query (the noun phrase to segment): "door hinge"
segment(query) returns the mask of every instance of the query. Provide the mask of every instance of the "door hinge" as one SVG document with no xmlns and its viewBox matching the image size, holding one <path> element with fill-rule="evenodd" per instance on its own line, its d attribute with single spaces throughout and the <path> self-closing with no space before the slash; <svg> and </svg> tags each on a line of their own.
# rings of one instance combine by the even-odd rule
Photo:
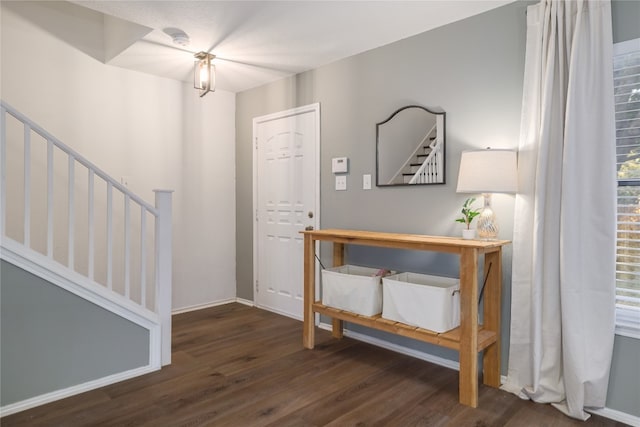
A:
<svg viewBox="0 0 640 427">
<path fill-rule="evenodd" d="M 256 136 L 255 141 L 255 149 L 259 148 L 258 147 L 258 139 Z"/>
<path fill-rule="evenodd" d="M 255 290 L 257 294 L 259 291 L 259 283 L 257 279 L 255 282 Z"/>
<path fill-rule="evenodd" d="M 256 209 L 255 214 L 255 220 L 257 223 L 258 219 L 258 209 Z"/>
</svg>

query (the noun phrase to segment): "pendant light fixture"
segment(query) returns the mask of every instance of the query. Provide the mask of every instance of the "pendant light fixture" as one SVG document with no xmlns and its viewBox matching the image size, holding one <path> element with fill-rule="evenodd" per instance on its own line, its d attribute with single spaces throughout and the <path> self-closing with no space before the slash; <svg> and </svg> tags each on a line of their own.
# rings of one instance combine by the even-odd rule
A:
<svg viewBox="0 0 640 427">
<path fill-rule="evenodd" d="M 200 97 L 202 97 L 208 93 L 215 91 L 215 67 L 212 63 L 212 61 L 215 57 L 215 55 L 202 51 L 195 54 L 194 71 L 194 88 L 199 90 Z"/>
</svg>

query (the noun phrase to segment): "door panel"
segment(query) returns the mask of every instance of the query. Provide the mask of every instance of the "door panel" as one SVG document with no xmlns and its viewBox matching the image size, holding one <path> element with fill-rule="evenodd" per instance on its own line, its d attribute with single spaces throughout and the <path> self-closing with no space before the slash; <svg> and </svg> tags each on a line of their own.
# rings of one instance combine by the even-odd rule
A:
<svg viewBox="0 0 640 427">
<path fill-rule="evenodd" d="M 317 228 L 318 218 L 316 210 L 318 171 L 317 162 L 318 142 L 318 110 L 308 110 L 295 114 L 283 113 L 284 117 L 270 117 L 263 120 L 256 118 L 254 130 L 257 140 L 255 173 L 257 194 L 256 256 L 257 278 L 255 297 L 258 306 L 296 318 L 303 318 L 303 237 L 299 232 L 309 225 Z"/>
</svg>

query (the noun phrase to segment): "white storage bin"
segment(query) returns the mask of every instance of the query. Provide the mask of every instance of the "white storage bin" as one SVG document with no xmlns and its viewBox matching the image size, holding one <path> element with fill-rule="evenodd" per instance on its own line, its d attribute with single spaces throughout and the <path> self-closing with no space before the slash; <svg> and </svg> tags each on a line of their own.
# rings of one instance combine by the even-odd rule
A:
<svg viewBox="0 0 640 427">
<path fill-rule="evenodd" d="M 327 306 L 367 316 L 372 316 L 382 313 L 382 291 L 381 276 L 377 275 L 380 269 L 348 265 L 341 266 L 322 270 L 322 303 Z"/>
<path fill-rule="evenodd" d="M 434 331 L 439 333 L 448 331 L 459 326 L 460 322 L 460 310 L 459 279 L 413 273 L 401 273 L 383 278 L 383 308 L 382 317 L 388 319 Z"/>
</svg>

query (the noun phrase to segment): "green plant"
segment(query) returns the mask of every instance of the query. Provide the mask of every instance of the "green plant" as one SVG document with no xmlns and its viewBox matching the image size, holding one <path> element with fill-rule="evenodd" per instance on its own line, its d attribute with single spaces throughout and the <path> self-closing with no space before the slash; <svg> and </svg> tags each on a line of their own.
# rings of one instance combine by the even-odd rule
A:
<svg viewBox="0 0 640 427">
<path fill-rule="evenodd" d="M 472 209 L 471 206 L 474 202 L 476 198 L 468 198 L 464 203 L 461 212 L 463 216 L 454 221 L 466 224 L 468 230 L 470 229 L 470 225 L 474 218 L 480 214 L 479 209 L 475 208 Z"/>
</svg>

